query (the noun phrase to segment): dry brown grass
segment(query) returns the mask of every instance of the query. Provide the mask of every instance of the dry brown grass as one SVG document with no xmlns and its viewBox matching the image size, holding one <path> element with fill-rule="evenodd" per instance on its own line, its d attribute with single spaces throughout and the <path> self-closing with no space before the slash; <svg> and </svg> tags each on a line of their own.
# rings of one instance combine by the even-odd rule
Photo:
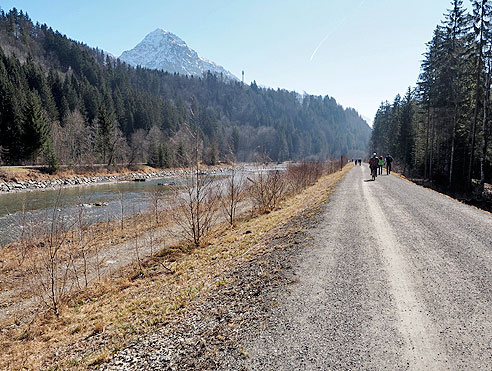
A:
<svg viewBox="0 0 492 371">
<path fill-rule="evenodd" d="M 246 220 L 239 221 L 236 228 L 223 227 L 205 248 L 192 248 L 184 246 L 167 247 L 155 257 L 144 262 L 142 271 L 137 273 L 131 266 L 119 271 L 119 278 L 105 280 L 74 297 L 63 307 L 59 319 L 48 313 L 39 316 L 29 323 L 4 327 L 0 333 L 0 369 L 39 369 L 51 367 L 85 369 L 105 361 L 116 351 L 140 335 L 154 331 L 185 309 L 190 307 L 197 297 L 202 297 L 212 294 L 218 285 L 224 284 L 225 273 L 236 265 L 268 248 L 268 243 L 274 232 L 278 233 L 289 219 L 323 203 L 339 181 L 352 166 L 346 166 L 344 170 L 322 178 L 299 194 L 282 202 L 278 210 Z"/>
</svg>

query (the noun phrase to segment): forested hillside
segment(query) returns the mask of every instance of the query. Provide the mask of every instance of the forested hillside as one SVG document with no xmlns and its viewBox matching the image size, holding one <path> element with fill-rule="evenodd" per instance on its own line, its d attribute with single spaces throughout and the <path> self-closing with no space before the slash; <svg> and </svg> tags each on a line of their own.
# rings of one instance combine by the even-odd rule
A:
<svg viewBox="0 0 492 371">
<path fill-rule="evenodd" d="M 432 40 L 428 42 L 417 87 L 409 90 L 404 98 L 397 96 L 393 103 L 383 102 L 375 117 L 371 142 L 371 149 L 379 153 L 390 152 L 407 172 L 416 177 L 421 177 L 452 189 L 472 190 L 474 184 L 479 184 L 478 192 L 482 194 L 485 181 L 491 183 L 492 149 L 490 145 L 491 133 L 491 101 L 490 97 L 492 52 L 492 1 L 472 1 L 472 13 L 468 14 L 461 0 L 453 0 L 441 24 L 435 29 Z"/>
<path fill-rule="evenodd" d="M 26 13 L 13 9 L 0 14 L 0 130 L 1 162 L 9 164 L 32 163 L 67 164 L 108 163 L 134 163 L 147 162 L 161 167 L 185 164 L 190 140 L 190 126 L 199 125 L 204 161 L 211 164 L 233 157 L 240 161 L 250 161 L 258 154 L 268 155 L 274 161 L 305 159 L 325 159 L 343 154 L 356 156 L 366 152 L 371 129 L 355 110 L 342 108 L 332 97 L 302 96 L 294 92 L 261 88 L 254 82 L 249 86 L 210 73 L 198 78 L 139 68 L 133 68 L 107 55 L 102 51 L 71 40 L 46 25 L 34 24 Z"/>
</svg>

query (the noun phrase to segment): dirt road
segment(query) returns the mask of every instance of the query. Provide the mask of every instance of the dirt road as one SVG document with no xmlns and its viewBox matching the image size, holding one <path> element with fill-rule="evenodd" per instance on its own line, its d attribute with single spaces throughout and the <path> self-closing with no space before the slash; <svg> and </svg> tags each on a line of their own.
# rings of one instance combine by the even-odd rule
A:
<svg viewBox="0 0 492 371">
<path fill-rule="evenodd" d="M 492 370 L 492 215 L 394 176 L 379 176 L 376 181 L 369 181 L 369 169 L 364 166 L 353 168 L 318 212 L 308 211 L 278 230 L 278 238 L 271 242 L 271 251 L 240 265 L 228 278 L 229 284 L 220 287 L 217 293 L 158 333 L 142 339 L 114 356 L 111 362 L 101 368 L 108 370 L 134 369 L 203 370 Z"/>
<path fill-rule="evenodd" d="M 330 199 L 318 227 L 311 230 L 312 244 L 303 250 L 292 262 L 292 273 L 297 279 L 291 290 L 277 293 L 278 305 L 270 312 L 262 327 L 245 348 L 249 355 L 246 367 L 252 370 L 337 369 L 492 370 L 492 215 L 415 185 L 395 176 L 379 176 L 375 182 L 369 181 L 369 169 L 364 166 L 352 169 Z"/>
</svg>

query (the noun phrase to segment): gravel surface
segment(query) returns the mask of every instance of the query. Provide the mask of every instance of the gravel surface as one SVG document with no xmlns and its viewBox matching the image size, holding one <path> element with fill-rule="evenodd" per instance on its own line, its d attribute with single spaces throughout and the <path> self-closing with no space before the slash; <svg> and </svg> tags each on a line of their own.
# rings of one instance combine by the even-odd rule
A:
<svg viewBox="0 0 492 371">
<path fill-rule="evenodd" d="M 376 181 L 368 181 L 369 171 L 365 165 L 351 170 L 315 218 L 308 211 L 274 233 L 268 250 L 232 271 L 225 285 L 218 285 L 216 296 L 204 299 L 160 331 L 133 344 L 114 356 L 104 369 L 147 369 L 292 370 L 365 369 L 416 370 L 492 370 L 492 215 L 394 176 L 379 176 Z"/>
</svg>

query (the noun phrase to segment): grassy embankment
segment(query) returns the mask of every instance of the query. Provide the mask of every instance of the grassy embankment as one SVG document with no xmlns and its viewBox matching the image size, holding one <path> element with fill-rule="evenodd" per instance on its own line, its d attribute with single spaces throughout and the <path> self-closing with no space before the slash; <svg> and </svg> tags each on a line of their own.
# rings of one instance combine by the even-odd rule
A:
<svg viewBox="0 0 492 371">
<path fill-rule="evenodd" d="M 348 165 L 343 170 L 320 178 L 314 185 L 283 201 L 278 209 L 269 213 L 252 217 L 244 217 L 235 228 L 221 227 L 205 248 L 195 248 L 179 245 L 162 249 L 156 256 L 143 262 L 139 269 L 129 266 L 119 272 L 118 277 L 113 277 L 92 285 L 63 305 L 58 318 L 47 311 L 28 323 L 3 329 L 0 334 L 0 369 L 14 368 L 38 369 L 56 365 L 61 368 L 85 368 L 96 365 L 110 358 L 111 354 L 139 336 L 154 331 L 184 311 L 189 310 L 199 299 L 214 294 L 214 288 L 224 284 L 226 273 L 242 262 L 259 255 L 268 248 L 268 244 L 273 235 L 279 233 L 287 221 L 306 210 L 321 205 L 352 166 Z"/>
</svg>

